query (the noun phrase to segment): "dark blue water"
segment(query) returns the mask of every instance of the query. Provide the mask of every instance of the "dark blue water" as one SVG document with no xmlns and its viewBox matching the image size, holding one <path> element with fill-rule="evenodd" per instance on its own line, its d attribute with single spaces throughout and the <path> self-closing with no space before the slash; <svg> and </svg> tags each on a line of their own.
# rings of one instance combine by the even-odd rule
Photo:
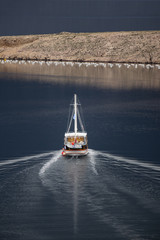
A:
<svg viewBox="0 0 160 240">
<path fill-rule="evenodd" d="M 114 66 L 66 64 L 28 64 L 5 63 L 0 65 L 0 178 L 0 239 L 57 239 L 159 239 L 160 233 L 159 227 L 160 221 L 160 166 L 159 162 L 160 156 L 159 144 L 160 134 L 160 83 L 158 66 L 153 68 L 133 65 L 128 68 L 124 65 Z M 63 145 L 63 139 L 66 128 L 69 104 L 74 93 L 77 93 L 82 105 L 89 141 L 89 155 L 80 159 L 73 158 L 67 159 L 61 156 L 61 149 Z"/>
<path fill-rule="evenodd" d="M 10 0 L 6 0 L 1 4 L 0 13 L 0 35 L 16 35 L 31 34 L 54 33 L 65 31 L 74 32 L 95 32 L 118 31 L 160 30 L 160 0 L 46 0 L 48 1 L 40 0 L 22 0 L 24 1 L 18 0 L 14 1 Z"/>
</svg>

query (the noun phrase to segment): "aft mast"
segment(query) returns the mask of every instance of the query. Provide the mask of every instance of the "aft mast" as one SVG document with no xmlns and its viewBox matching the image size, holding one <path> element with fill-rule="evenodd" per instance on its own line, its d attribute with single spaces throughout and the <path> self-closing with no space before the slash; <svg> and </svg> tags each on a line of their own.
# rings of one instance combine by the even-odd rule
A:
<svg viewBox="0 0 160 240">
<path fill-rule="evenodd" d="M 78 95 L 74 94 L 74 113 L 75 111 L 74 116 L 74 130 L 76 136 L 77 133 L 77 96 Z"/>
</svg>

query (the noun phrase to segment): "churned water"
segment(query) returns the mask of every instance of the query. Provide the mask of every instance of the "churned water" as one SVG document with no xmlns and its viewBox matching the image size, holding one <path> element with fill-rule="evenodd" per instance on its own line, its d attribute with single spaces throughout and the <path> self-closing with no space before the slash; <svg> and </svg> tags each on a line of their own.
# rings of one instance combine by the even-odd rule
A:
<svg viewBox="0 0 160 240">
<path fill-rule="evenodd" d="M 0 239 L 35 239 L 39 240 L 44 239 L 130 239 L 159 239 L 160 233 L 160 166 L 159 162 L 160 156 L 159 146 L 160 132 L 160 92 L 159 66 L 141 65 L 57 63 L 19 62 L 0 62 L 0 69 L 0 149 Z M 77 93 L 82 105 L 89 142 L 89 155 L 79 158 L 66 158 L 61 155 L 61 149 L 63 145 L 63 136 L 66 129 L 69 103 L 74 93 Z"/>
</svg>

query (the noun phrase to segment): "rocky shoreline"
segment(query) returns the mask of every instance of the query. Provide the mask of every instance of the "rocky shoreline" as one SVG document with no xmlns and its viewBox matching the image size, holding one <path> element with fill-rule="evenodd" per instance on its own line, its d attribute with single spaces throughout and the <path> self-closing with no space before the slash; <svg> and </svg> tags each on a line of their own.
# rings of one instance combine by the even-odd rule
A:
<svg viewBox="0 0 160 240">
<path fill-rule="evenodd" d="M 117 63 L 132 63 L 155 64 L 160 64 L 160 31 L 140 31 L 138 32 L 115 32 L 93 33 L 72 33 L 64 32 L 57 34 L 32 35 L 16 36 L 4 36 L 0 37 L 0 59 L 2 60 L 6 59 L 15 60 L 30 60 L 53 61 L 92 62 Z"/>
</svg>

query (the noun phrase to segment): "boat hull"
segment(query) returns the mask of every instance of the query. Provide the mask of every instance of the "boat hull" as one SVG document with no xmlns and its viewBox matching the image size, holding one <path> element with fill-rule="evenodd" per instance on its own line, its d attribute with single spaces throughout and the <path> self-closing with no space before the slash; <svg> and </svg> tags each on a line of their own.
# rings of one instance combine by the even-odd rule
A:
<svg viewBox="0 0 160 240">
<path fill-rule="evenodd" d="M 72 150 L 67 150 L 63 149 L 62 154 L 64 156 L 84 156 L 88 154 L 88 149 L 80 150 L 74 150 L 76 149 Z"/>
</svg>

